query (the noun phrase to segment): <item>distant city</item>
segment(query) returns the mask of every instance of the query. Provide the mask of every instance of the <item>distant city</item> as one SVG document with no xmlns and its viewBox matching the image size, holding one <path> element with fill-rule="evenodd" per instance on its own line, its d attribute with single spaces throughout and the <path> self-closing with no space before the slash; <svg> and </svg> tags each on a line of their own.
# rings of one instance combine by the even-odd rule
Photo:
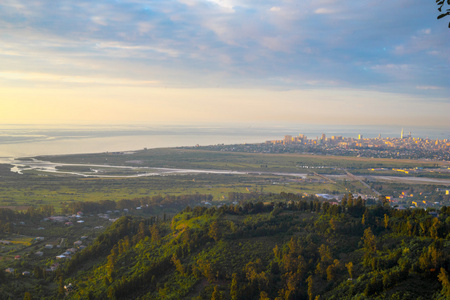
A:
<svg viewBox="0 0 450 300">
<path fill-rule="evenodd" d="M 283 139 L 277 140 L 269 140 L 264 143 L 254 144 L 230 145 L 218 145 L 201 147 L 206 149 L 237 152 L 289 153 L 313 153 L 325 155 L 335 155 L 386 158 L 423 159 L 430 159 L 444 161 L 450 161 L 450 140 L 446 139 L 441 140 L 427 138 L 413 137 L 411 133 L 405 134 L 403 128 L 398 137 L 391 138 L 387 137 L 383 138 L 380 134 L 377 138 L 365 138 L 360 134 L 357 138 L 338 136 L 327 137 L 325 133 L 319 137 L 309 138 L 302 133 L 297 136 L 285 135 Z"/>
</svg>

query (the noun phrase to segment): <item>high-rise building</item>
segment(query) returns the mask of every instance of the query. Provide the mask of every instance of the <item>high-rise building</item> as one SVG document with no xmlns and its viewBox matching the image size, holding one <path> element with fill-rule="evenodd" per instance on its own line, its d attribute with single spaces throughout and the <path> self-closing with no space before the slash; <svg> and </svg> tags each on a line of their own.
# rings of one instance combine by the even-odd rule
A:
<svg viewBox="0 0 450 300">
<path fill-rule="evenodd" d="M 404 131 L 402 127 L 401 134 L 401 139 L 403 139 L 404 133 Z"/>
<path fill-rule="evenodd" d="M 284 144 L 290 144 L 292 141 L 292 136 L 290 135 L 285 135 L 284 138 Z"/>
</svg>

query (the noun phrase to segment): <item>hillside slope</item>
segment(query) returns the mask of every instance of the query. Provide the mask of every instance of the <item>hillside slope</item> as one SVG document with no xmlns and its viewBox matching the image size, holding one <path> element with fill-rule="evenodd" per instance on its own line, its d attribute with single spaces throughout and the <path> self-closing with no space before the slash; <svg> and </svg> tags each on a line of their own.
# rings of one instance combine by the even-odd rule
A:
<svg viewBox="0 0 450 300">
<path fill-rule="evenodd" d="M 66 297 L 72 299 L 325 299 L 448 299 L 450 291 L 449 275 L 450 249 L 449 233 L 450 223 L 449 213 L 444 206 L 437 218 L 422 210 L 400 212 L 380 205 L 367 208 L 361 199 L 346 199 L 337 207 L 318 200 L 305 200 L 300 196 L 282 195 L 277 202 L 261 202 L 217 208 L 189 207 L 169 221 L 157 222 L 153 219 L 122 217 L 87 249 L 79 253 L 65 266 L 62 279 L 65 285 L 71 284 Z"/>
</svg>

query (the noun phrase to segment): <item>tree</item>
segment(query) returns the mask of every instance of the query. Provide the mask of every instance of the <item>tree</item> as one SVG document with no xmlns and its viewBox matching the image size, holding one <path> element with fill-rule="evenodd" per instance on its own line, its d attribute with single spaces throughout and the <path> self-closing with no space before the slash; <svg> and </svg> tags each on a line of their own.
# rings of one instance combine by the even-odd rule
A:
<svg viewBox="0 0 450 300">
<path fill-rule="evenodd" d="M 43 271 L 39 266 L 35 266 L 34 271 L 34 273 L 33 271 L 35 277 L 39 279 L 42 278 L 43 278 Z"/>
<path fill-rule="evenodd" d="M 379 200 L 383 206 L 385 206 L 389 205 L 389 200 L 385 197 L 387 196 L 381 195 L 379 196 Z"/>
<path fill-rule="evenodd" d="M 158 227 L 154 224 L 149 228 L 151 235 L 151 241 L 154 242 L 159 242 L 161 238 Z"/>
<path fill-rule="evenodd" d="M 286 288 L 284 291 L 284 299 L 295 299 L 298 288 L 300 286 L 300 282 L 301 278 L 299 273 L 297 272 L 290 272 L 285 274 L 286 280 Z"/>
<path fill-rule="evenodd" d="M 419 265 L 422 270 L 436 270 L 441 265 L 444 255 L 443 253 L 432 244 L 427 248 L 425 247 L 420 257 L 419 258 Z"/>
<path fill-rule="evenodd" d="M 311 300 L 313 300 L 313 277 L 310 275 L 307 279 L 306 281 L 308 285 L 307 291 L 308 295 L 308 299 Z"/>
<path fill-rule="evenodd" d="M 144 239 L 147 234 L 147 229 L 144 222 L 140 222 L 139 224 L 138 231 L 137 235 L 139 240 Z"/>
<path fill-rule="evenodd" d="M 216 242 L 220 240 L 221 236 L 219 225 L 219 224 L 216 220 L 210 224 L 209 232 L 208 233 L 209 237 L 213 238 Z"/>
<path fill-rule="evenodd" d="M 60 276 L 58 286 L 58 294 L 61 298 L 63 296 L 65 292 L 64 283 L 62 276 Z"/>
<path fill-rule="evenodd" d="M 441 224 L 438 218 L 433 218 L 432 223 L 432 225 L 429 230 L 430 234 L 430 237 L 437 239 L 438 237 L 438 231 Z"/>
<path fill-rule="evenodd" d="M 339 260 L 335 259 L 333 263 L 334 264 L 329 265 L 326 271 L 327 275 L 327 280 L 330 281 L 334 280 L 336 274 L 336 270 L 339 268 L 340 264 Z"/>
<path fill-rule="evenodd" d="M 275 258 L 279 259 L 281 256 L 281 255 L 278 245 L 276 245 L 273 249 L 274 254 Z"/>
<path fill-rule="evenodd" d="M 384 225 L 385 229 L 387 229 L 389 225 L 389 216 L 386 214 L 384 214 Z"/>
<path fill-rule="evenodd" d="M 348 195 L 347 202 L 347 207 L 349 208 L 353 206 L 353 201 L 354 203 L 353 199 L 353 195 L 351 193 Z"/>
<path fill-rule="evenodd" d="M 344 209 L 347 207 L 347 200 L 346 195 L 344 195 L 342 201 L 341 199 L 341 204 Z"/>
<path fill-rule="evenodd" d="M 215 271 L 213 267 L 209 261 L 202 259 L 198 259 L 197 262 L 198 267 L 200 271 L 207 279 L 210 283 L 214 281 L 215 279 Z"/>
<path fill-rule="evenodd" d="M 373 256 L 376 251 L 376 238 L 369 227 L 364 232 L 363 240 L 364 244 L 364 258 L 363 262 L 365 266 L 366 266 L 370 265 Z"/>
<path fill-rule="evenodd" d="M 320 260 L 323 262 L 328 262 L 332 260 L 331 250 L 330 250 L 329 246 L 323 244 L 319 247 L 318 252 L 319 250 Z"/>
<path fill-rule="evenodd" d="M 232 300 L 237 300 L 238 298 L 238 294 L 239 290 L 238 285 L 238 280 L 237 275 L 238 274 L 234 273 L 232 275 L 232 281 L 230 287 L 230 295 Z"/>
<path fill-rule="evenodd" d="M 321 275 L 322 276 L 326 276 L 327 266 L 331 263 L 332 259 L 332 255 L 329 246 L 323 244 L 319 247 L 318 251 L 320 256 L 320 262 L 317 264 L 316 269 L 316 273 Z"/>
<path fill-rule="evenodd" d="M 450 282 L 448 276 L 448 274 L 444 268 L 441 268 L 440 271 L 440 275 L 439 273 L 438 278 L 442 285 L 442 294 L 445 296 L 450 297 Z"/>
<path fill-rule="evenodd" d="M 353 278 L 353 264 L 354 263 L 350 262 L 346 264 L 345 265 L 347 269 L 349 274 L 349 278 Z"/>
<path fill-rule="evenodd" d="M 211 298 L 211 300 L 221 300 L 222 298 L 222 294 L 220 290 L 219 290 L 217 285 L 215 285 L 214 288 Z"/>
<path fill-rule="evenodd" d="M 26 300 L 32 300 L 32 298 L 31 293 L 27 292 L 25 292 L 24 297 L 23 299 Z"/>
<path fill-rule="evenodd" d="M 437 5 L 439 6 L 438 11 L 441 12 L 441 14 L 436 18 L 439 19 L 440 19 L 447 16 L 448 15 L 450 15 L 450 9 L 446 9 L 446 11 L 447 12 L 443 13 L 442 12 L 442 9 L 445 4 L 446 1 L 447 5 L 450 5 L 450 0 L 444 1 L 446 0 L 436 0 Z M 450 27 L 450 21 L 449 23 L 449 29 Z"/>
<path fill-rule="evenodd" d="M 111 249 L 111 252 L 109 256 L 108 254 L 106 267 L 107 271 L 107 276 L 110 281 L 113 279 L 115 271 L 115 267 L 118 256 L 118 249 L 117 245 L 113 245 L 115 246 Z"/>
<path fill-rule="evenodd" d="M 181 262 L 176 255 L 177 254 L 173 254 L 172 258 L 171 260 L 174 265 L 176 269 L 180 274 L 184 276 L 185 274 L 185 269 Z"/>
<path fill-rule="evenodd" d="M 268 295 L 265 291 L 263 291 L 260 293 L 260 296 L 259 300 L 270 300 L 269 296 Z"/>
<path fill-rule="evenodd" d="M 364 232 L 363 240 L 364 242 L 364 248 L 368 253 L 372 253 L 376 251 L 376 239 L 370 228 L 367 228 Z"/>
</svg>

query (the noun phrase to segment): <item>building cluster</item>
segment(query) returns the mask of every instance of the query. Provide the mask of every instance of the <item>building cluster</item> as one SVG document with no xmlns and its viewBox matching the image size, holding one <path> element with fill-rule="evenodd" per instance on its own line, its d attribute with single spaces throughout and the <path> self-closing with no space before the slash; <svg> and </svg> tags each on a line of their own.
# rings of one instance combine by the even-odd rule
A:
<svg viewBox="0 0 450 300">
<path fill-rule="evenodd" d="M 355 151 L 365 156 L 382 157 L 426 158 L 445 160 L 450 160 L 450 140 L 446 139 L 441 140 L 437 139 L 435 140 L 427 138 L 412 137 L 411 133 L 404 135 L 402 130 L 400 137 L 394 138 L 383 138 L 379 136 L 376 138 L 364 138 L 361 134 L 357 138 L 337 136 L 328 137 L 324 134 L 313 139 L 308 139 L 305 135 L 301 134 L 297 136 L 286 135 L 283 139 L 267 141 L 264 146 L 273 147 L 272 150 L 282 147 L 288 150 L 302 149 L 313 150 L 321 150 L 329 153 L 340 154 L 344 154 L 343 152 Z"/>
<path fill-rule="evenodd" d="M 29 253 L 25 256 L 30 258 L 32 253 L 36 257 L 41 257 L 45 256 L 48 258 L 52 257 L 52 253 L 54 255 L 55 251 L 60 251 L 64 243 L 65 238 L 61 238 L 61 243 L 48 243 L 43 246 L 41 250 L 34 252 Z M 69 259 L 77 252 L 86 248 L 87 246 L 83 244 L 86 243 L 88 236 L 82 236 L 81 238 L 73 243 L 73 247 L 67 249 L 61 254 L 54 257 L 58 260 L 65 259 Z M 56 262 L 52 262 L 51 266 L 45 266 L 42 268 L 43 272 L 50 273 L 56 271 L 60 265 L 60 264 Z M 34 248 L 38 248 L 40 243 L 46 239 L 43 237 L 37 237 L 33 239 L 36 244 L 35 244 Z M 3 270 L 7 273 L 15 274 L 16 269 L 10 268 Z M 20 273 L 24 276 L 28 276 L 32 275 L 32 272 L 26 270 Z M 14 258 L 16 260 L 20 260 L 24 258 L 20 255 L 15 255 Z M 6 244 L 12 244 L 8 241 L 2 241 Z"/>
<path fill-rule="evenodd" d="M 353 156 L 380 158 L 426 159 L 445 161 L 450 161 L 450 139 L 436 139 L 413 137 L 410 133 L 406 135 L 402 132 L 399 137 L 392 138 L 388 137 L 384 138 L 380 135 L 376 138 L 365 138 L 360 133 L 357 138 L 350 137 L 336 136 L 327 137 L 326 134 L 310 139 L 302 133 L 297 136 L 287 135 L 282 139 L 265 141 L 265 143 L 224 145 L 224 144 L 205 146 L 195 146 L 199 149 L 228 152 L 269 153 L 310 153 L 322 155 Z"/>
<path fill-rule="evenodd" d="M 291 145 L 295 144 L 314 145 L 320 145 L 335 146 L 345 148 L 356 147 L 365 148 L 384 148 L 407 149 L 447 150 L 450 150 L 450 140 L 446 139 L 442 140 L 435 140 L 427 138 L 414 138 L 410 135 L 398 138 L 381 138 L 381 135 L 377 138 L 365 138 L 361 135 L 358 135 L 358 138 L 335 136 L 328 137 L 324 134 L 314 139 L 308 139 L 304 134 L 300 134 L 297 136 L 286 135 L 283 140 L 277 140 L 267 141 L 266 144 L 274 144 Z"/>
</svg>

